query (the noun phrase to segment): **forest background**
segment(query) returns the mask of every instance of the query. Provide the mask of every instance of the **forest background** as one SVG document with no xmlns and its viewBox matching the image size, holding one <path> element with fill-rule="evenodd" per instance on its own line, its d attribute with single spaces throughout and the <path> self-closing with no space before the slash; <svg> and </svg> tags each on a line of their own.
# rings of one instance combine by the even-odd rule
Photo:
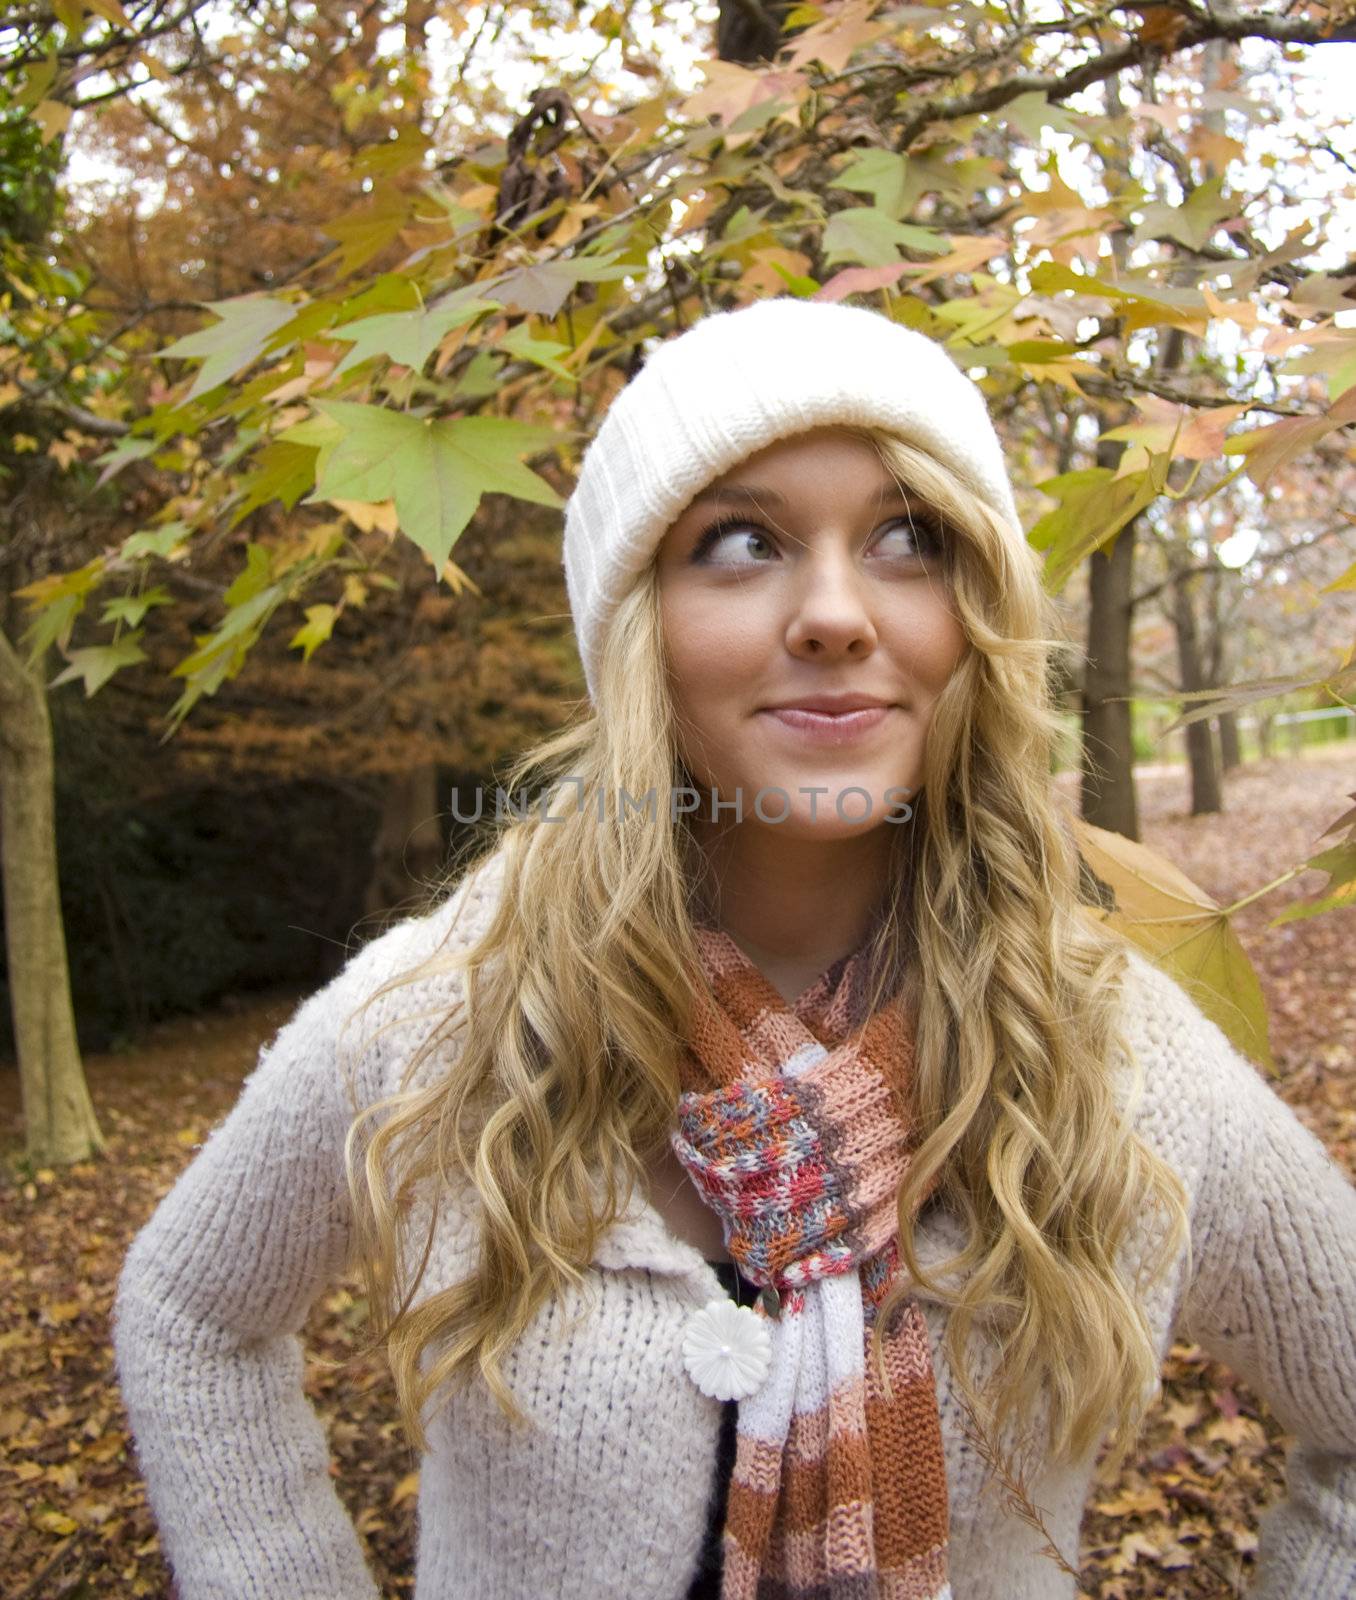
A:
<svg viewBox="0 0 1356 1600">
<path fill-rule="evenodd" d="M 1264 1071 L 1286 1067 L 1274 1039 L 1277 939 L 1301 922 L 1314 950 L 1338 949 L 1356 896 L 1356 818 L 1328 784 L 1315 815 L 1292 788 L 1314 741 L 1350 736 L 1355 668 L 1356 142 L 1337 87 L 1356 47 L 1350 4 L 758 4 L 310 5 L 241 0 L 33 0 L 0 20 L 0 843 L 6 946 L 0 1052 L 15 1057 L 14 1223 L 81 1191 L 120 1138 L 102 1127 L 83 1067 L 92 1051 L 133 1068 L 156 1028 L 316 986 L 375 928 L 423 903 L 475 803 L 521 749 L 578 712 L 583 691 L 559 566 L 560 510 L 587 438 L 646 350 L 705 311 L 775 294 L 860 301 L 942 339 L 986 391 L 1069 643 L 1056 686 L 1068 716 L 1067 786 L 1089 872 L 1089 900 L 1175 969 Z M 1178 759 L 1184 816 L 1222 819 L 1250 776 L 1310 831 L 1199 888 L 1141 841 L 1144 782 Z M 17 1533 L 72 1563 L 86 1533 L 125 1550 L 59 1473 L 66 1503 L 38 1503 Z M 194 1140 L 146 1165 L 134 1212 Z M 1148 1558 L 1131 1552 L 1096 1592 L 1111 1596 Z"/>
</svg>

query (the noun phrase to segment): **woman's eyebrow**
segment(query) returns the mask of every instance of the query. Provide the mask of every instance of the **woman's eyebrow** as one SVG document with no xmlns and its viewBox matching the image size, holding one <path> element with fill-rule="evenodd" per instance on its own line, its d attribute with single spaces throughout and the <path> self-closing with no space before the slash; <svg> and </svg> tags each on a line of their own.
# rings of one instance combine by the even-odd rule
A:
<svg viewBox="0 0 1356 1600">
<path fill-rule="evenodd" d="M 742 485 L 711 486 L 699 492 L 689 504 L 693 506 L 708 502 L 732 501 L 741 503 L 760 501 L 778 505 L 785 505 L 785 497 L 773 488 L 761 486 Z M 887 487 L 881 487 L 880 499 L 910 502 L 915 498 L 894 482 Z"/>
<path fill-rule="evenodd" d="M 783 496 L 776 490 L 759 486 L 734 485 L 732 486 L 712 486 L 702 490 L 691 500 L 693 505 L 714 501 L 744 501 L 763 500 L 780 505 L 785 503 Z"/>
</svg>

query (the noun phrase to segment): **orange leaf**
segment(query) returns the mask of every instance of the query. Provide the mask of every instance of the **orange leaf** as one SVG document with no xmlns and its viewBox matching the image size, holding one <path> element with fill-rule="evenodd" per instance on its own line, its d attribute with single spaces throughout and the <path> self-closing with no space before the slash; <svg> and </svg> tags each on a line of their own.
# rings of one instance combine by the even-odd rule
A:
<svg viewBox="0 0 1356 1600">
<path fill-rule="evenodd" d="M 812 61 L 820 61 L 829 72 L 841 72 L 851 56 L 858 48 L 891 31 L 890 22 L 871 22 L 868 16 L 875 0 L 860 0 L 795 36 L 784 52 L 784 57 L 792 67 L 808 66 Z"/>
<path fill-rule="evenodd" d="M 1138 38 L 1147 45 L 1158 46 L 1168 53 L 1175 51 L 1179 40 L 1186 26 L 1186 19 L 1168 5 L 1155 5 L 1143 8 L 1144 21 L 1136 31 Z"/>
</svg>

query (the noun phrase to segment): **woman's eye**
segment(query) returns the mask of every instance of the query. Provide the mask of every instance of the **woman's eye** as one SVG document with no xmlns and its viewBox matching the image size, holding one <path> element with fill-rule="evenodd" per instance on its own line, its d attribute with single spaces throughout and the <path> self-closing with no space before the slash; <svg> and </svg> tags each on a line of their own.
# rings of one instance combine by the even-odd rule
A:
<svg viewBox="0 0 1356 1600">
<path fill-rule="evenodd" d="M 764 563 L 774 550 L 768 535 L 754 525 L 728 522 L 715 524 L 702 535 L 694 552 L 694 559 L 709 561 L 715 564 L 736 564 L 745 558 Z"/>
<path fill-rule="evenodd" d="M 894 521 L 877 542 L 877 547 L 884 546 L 885 555 L 925 556 L 936 553 L 940 546 L 940 534 L 934 525 L 925 519 L 914 517 L 905 517 Z"/>
<path fill-rule="evenodd" d="M 700 536 L 692 554 L 692 560 L 713 565 L 766 564 L 776 557 L 776 544 L 759 525 L 741 521 L 727 520 L 715 523 Z M 866 547 L 867 551 L 895 558 L 921 558 L 936 554 L 941 548 L 941 532 L 931 520 L 916 515 L 893 519 L 876 539 Z"/>
</svg>

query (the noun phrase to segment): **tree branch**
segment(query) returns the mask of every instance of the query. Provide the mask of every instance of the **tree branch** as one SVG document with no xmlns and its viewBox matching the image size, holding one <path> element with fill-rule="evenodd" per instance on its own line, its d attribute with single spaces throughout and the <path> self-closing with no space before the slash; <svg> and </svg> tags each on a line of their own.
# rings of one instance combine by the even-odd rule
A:
<svg viewBox="0 0 1356 1600">
<path fill-rule="evenodd" d="M 1338 524 L 1296 541 L 1281 548 L 1251 557 L 1243 566 L 1268 566 L 1288 559 L 1336 535 L 1347 531 L 1346 524 Z M 1225 570 L 1219 560 L 1182 567 L 1162 580 L 1136 592 L 1130 600 L 1131 607 L 1137 607 L 1178 582 L 1199 575 L 1206 575 Z"/>
</svg>

